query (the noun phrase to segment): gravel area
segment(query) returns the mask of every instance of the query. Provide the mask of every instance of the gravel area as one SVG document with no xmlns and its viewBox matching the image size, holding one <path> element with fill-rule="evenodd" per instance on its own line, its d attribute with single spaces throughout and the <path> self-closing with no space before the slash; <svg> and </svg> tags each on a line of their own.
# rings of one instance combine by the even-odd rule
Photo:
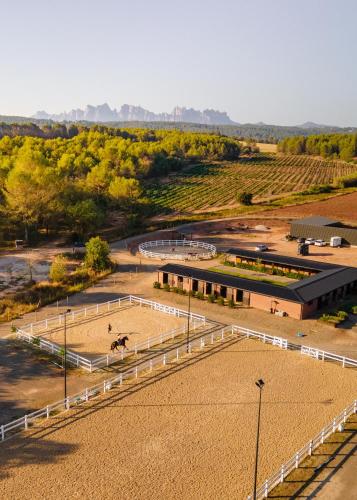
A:
<svg viewBox="0 0 357 500">
<path fill-rule="evenodd" d="M 57 499 L 60 493 L 64 498 L 139 499 L 245 499 L 252 487 L 258 394 L 253 381 L 262 376 L 266 383 L 263 395 L 259 484 L 356 397 L 357 372 L 329 363 L 325 363 L 252 340 L 243 340 L 230 345 L 217 352 L 207 351 L 199 362 L 199 355 L 181 370 L 160 372 L 160 378 L 147 380 L 143 387 L 130 385 L 120 391 L 112 391 L 99 402 L 92 402 L 84 416 L 83 410 L 71 411 L 50 421 L 50 426 L 27 436 L 15 437 L 0 445 L 0 497 L 10 499 Z"/>
<path fill-rule="evenodd" d="M 68 323 L 67 334 L 67 345 L 69 349 L 90 357 L 108 353 L 110 349 L 111 342 L 117 339 L 118 333 L 129 337 L 127 344 L 127 348 L 133 348 L 135 344 L 145 341 L 149 337 L 153 337 L 184 325 L 188 321 L 183 318 L 178 318 L 159 311 L 153 311 L 150 308 L 135 306 L 124 307 L 112 313 L 97 317 L 90 317 L 86 321 L 75 323 Z M 61 345 L 63 344 L 63 329 L 43 334 L 42 337 Z M 113 328 L 108 334 L 108 323 Z"/>
</svg>

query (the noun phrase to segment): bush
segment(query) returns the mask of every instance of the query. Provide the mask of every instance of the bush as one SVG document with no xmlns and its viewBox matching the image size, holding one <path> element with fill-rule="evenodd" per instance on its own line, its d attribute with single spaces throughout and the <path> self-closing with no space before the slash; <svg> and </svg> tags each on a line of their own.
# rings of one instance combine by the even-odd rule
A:
<svg viewBox="0 0 357 500">
<path fill-rule="evenodd" d="M 109 268 L 111 264 L 109 256 L 110 252 L 109 246 L 107 242 L 103 240 L 98 236 L 90 239 L 86 244 L 85 264 L 89 268 L 95 271 L 102 271 Z"/>
<path fill-rule="evenodd" d="M 226 305 L 225 304 L 225 300 L 224 298 L 220 296 L 220 297 L 217 298 L 217 304 L 221 305 L 222 306 Z"/>
<path fill-rule="evenodd" d="M 170 285 L 167 283 L 166 282 L 163 286 L 163 290 L 168 291 L 170 291 Z"/>
<path fill-rule="evenodd" d="M 196 298 L 200 300 L 204 300 L 204 294 L 201 292 L 197 292 L 196 294 Z"/>
<path fill-rule="evenodd" d="M 36 337 L 32 339 L 32 344 L 36 346 L 39 346 L 40 344 L 40 339 L 37 337 Z"/>
<path fill-rule="evenodd" d="M 61 255 L 57 255 L 51 265 L 49 272 L 49 274 L 51 281 L 56 282 L 63 282 L 66 276 L 66 259 Z"/>
<path fill-rule="evenodd" d="M 214 294 L 212 294 L 208 295 L 208 299 L 207 297 L 209 303 L 214 303 L 216 298 Z"/>
<path fill-rule="evenodd" d="M 188 294 L 190 297 L 195 297 L 196 296 L 196 292 L 191 290 L 190 290 Z"/>
<path fill-rule="evenodd" d="M 229 299 L 228 303 L 228 307 L 230 308 L 234 308 L 235 306 L 234 300 L 232 299 L 233 298 Z"/>
<path fill-rule="evenodd" d="M 351 313 L 357 315 L 357 305 L 351 306 L 351 310 L 350 308 Z"/>
<path fill-rule="evenodd" d="M 157 281 L 156 280 L 153 284 L 153 288 L 158 289 L 162 288 L 161 287 L 161 283 Z"/>
<path fill-rule="evenodd" d="M 340 311 L 338 311 L 337 314 L 338 317 L 341 318 L 342 321 L 346 320 L 348 317 L 348 313 L 342 310 Z"/>
<path fill-rule="evenodd" d="M 253 194 L 252 193 L 244 192 L 245 191 L 238 193 L 237 197 L 237 201 L 241 204 L 247 206 L 252 205 Z"/>
<path fill-rule="evenodd" d="M 182 295 L 186 295 L 186 293 L 187 293 L 185 289 L 181 288 L 178 288 L 178 294 Z"/>
<path fill-rule="evenodd" d="M 177 293 L 179 293 L 179 288 L 177 287 L 172 287 L 172 292 Z"/>
</svg>

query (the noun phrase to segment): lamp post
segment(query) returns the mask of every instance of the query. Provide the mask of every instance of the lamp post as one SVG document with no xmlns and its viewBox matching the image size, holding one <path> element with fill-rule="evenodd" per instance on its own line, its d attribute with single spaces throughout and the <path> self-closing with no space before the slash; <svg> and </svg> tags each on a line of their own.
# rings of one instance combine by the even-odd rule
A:
<svg viewBox="0 0 357 500">
<path fill-rule="evenodd" d="M 65 313 L 63 314 L 64 318 L 64 364 L 64 396 L 65 402 L 66 404 L 67 396 L 67 376 L 66 357 L 66 351 L 67 347 L 66 336 L 66 320 L 67 314 L 71 312 L 71 309 L 67 309 Z"/>
<path fill-rule="evenodd" d="M 256 447 L 255 461 L 254 482 L 253 499 L 256 500 L 257 478 L 258 461 L 259 445 L 260 424 L 261 406 L 262 390 L 264 386 L 264 382 L 261 378 L 259 380 L 255 382 L 255 384 L 259 389 L 259 397 L 258 418 L 257 432 Z"/>
<path fill-rule="evenodd" d="M 188 310 L 187 329 L 187 337 L 186 348 L 186 352 L 189 353 L 189 342 L 190 328 L 190 324 L 191 306 L 191 277 L 189 274 L 188 278 L 189 282 L 188 302 Z"/>
</svg>

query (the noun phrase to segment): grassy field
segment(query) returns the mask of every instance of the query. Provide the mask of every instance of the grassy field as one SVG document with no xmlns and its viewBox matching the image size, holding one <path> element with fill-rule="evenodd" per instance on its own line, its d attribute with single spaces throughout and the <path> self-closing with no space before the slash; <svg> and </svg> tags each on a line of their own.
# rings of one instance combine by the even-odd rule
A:
<svg viewBox="0 0 357 500">
<path fill-rule="evenodd" d="M 196 213 L 202 213 L 232 208 L 237 206 L 236 196 L 239 191 L 247 191 L 253 193 L 256 201 L 286 193 L 300 192 L 313 186 L 332 182 L 334 178 L 357 171 L 357 166 L 339 161 L 331 161 L 321 160 L 305 156 L 291 156 L 268 154 L 258 154 L 251 158 L 243 158 L 237 162 L 227 162 L 219 164 L 205 164 L 197 165 L 179 174 L 171 176 L 162 183 L 152 184 L 148 187 L 146 194 L 158 207 L 167 212 L 172 211 L 189 214 Z"/>
</svg>

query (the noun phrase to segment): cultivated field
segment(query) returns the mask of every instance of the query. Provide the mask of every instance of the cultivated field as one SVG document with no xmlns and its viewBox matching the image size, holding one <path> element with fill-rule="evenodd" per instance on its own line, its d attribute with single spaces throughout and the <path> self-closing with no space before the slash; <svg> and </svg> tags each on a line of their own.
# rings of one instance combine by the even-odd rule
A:
<svg viewBox="0 0 357 500">
<path fill-rule="evenodd" d="M 315 185 L 333 182 L 333 178 L 357 171 L 357 166 L 339 161 L 328 161 L 316 159 L 306 156 L 290 156 L 266 154 L 242 159 L 235 163 L 209 164 L 197 165 L 182 173 L 169 177 L 164 183 L 152 185 L 147 191 L 147 196 L 158 206 L 167 209 L 183 212 L 207 211 L 214 209 L 233 206 L 237 204 L 236 196 L 239 191 L 247 191 L 253 193 L 258 199 L 278 194 L 303 191 Z"/>
<path fill-rule="evenodd" d="M 281 218 L 301 218 L 313 215 L 319 215 L 328 217 L 332 219 L 342 221 L 356 225 L 357 225 L 357 192 L 346 194 L 346 195 L 334 197 L 327 200 L 308 203 L 301 205 L 294 206 L 275 209 L 272 211 L 260 212 L 259 216 L 267 216 Z"/>
<path fill-rule="evenodd" d="M 111 313 L 96 317 L 96 316 L 74 323 L 68 323 L 67 334 L 67 343 L 68 349 L 90 357 L 109 353 L 111 342 L 117 339 L 118 333 L 129 337 L 127 344 L 128 349 L 133 349 L 136 343 L 144 342 L 149 337 L 153 337 L 166 332 L 172 329 L 184 326 L 188 321 L 183 318 L 179 318 L 148 308 L 135 305 L 131 306 L 125 306 Z M 63 327 L 58 330 L 40 335 L 44 338 L 60 345 L 63 345 Z M 108 324 L 112 325 L 112 331 L 108 334 Z"/>
<path fill-rule="evenodd" d="M 130 384 L 107 394 L 106 398 L 89 403 L 85 408 L 75 409 L 48 421 L 48 427 L 33 429 L 25 436 L 16 436 L 0 445 L 0 498 L 58 499 L 59 490 L 65 498 L 93 498 L 99 494 L 102 499 L 204 499 L 244 499 L 252 488 L 258 395 L 253 381 L 261 377 L 266 381 L 263 396 L 260 463 L 258 482 L 261 483 L 348 404 L 356 393 L 357 371 L 322 362 L 252 340 L 241 340 L 228 346 L 196 355 L 188 364 L 172 365 L 152 378 L 141 378 L 137 387 Z"/>
</svg>

